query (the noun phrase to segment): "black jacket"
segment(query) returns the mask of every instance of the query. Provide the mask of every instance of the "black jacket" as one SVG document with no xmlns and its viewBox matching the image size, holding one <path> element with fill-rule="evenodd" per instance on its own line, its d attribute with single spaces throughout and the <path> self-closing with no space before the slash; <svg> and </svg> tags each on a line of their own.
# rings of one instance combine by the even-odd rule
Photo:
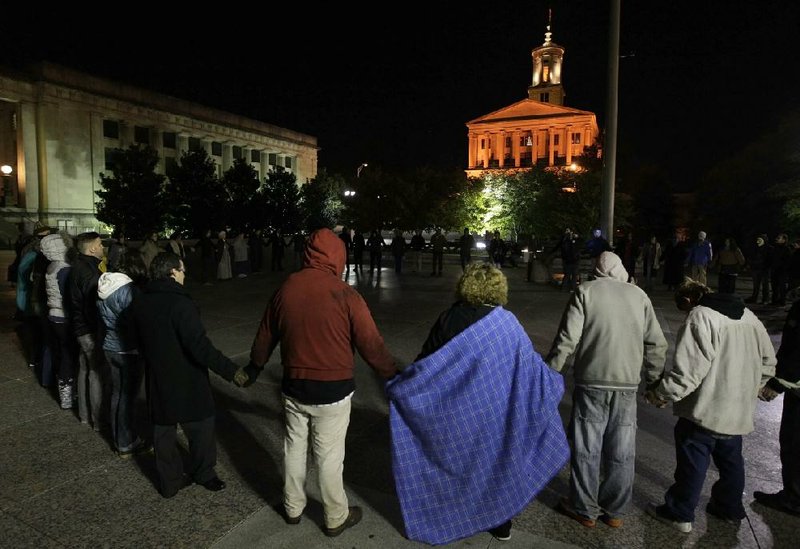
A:
<svg viewBox="0 0 800 549">
<path fill-rule="evenodd" d="M 79 254 L 71 267 L 68 281 L 69 309 L 70 321 L 74 335 L 79 336 L 88 334 L 97 335 L 98 326 L 97 291 L 100 274 L 99 264 L 101 260 L 95 257 L 82 254 Z"/>
<path fill-rule="evenodd" d="M 777 360 L 776 373 L 776 377 L 792 383 L 796 383 L 800 381 L 800 301 L 795 301 L 787 315 L 783 329 L 781 341 L 781 345 L 776 354 Z M 773 378 L 768 382 L 768 386 L 780 393 L 785 392 L 785 387 Z"/>
<path fill-rule="evenodd" d="M 424 343 L 421 351 L 415 359 L 417 361 L 435 352 L 468 327 L 488 314 L 494 309 L 490 305 L 474 306 L 459 301 L 455 303 L 447 310 L 441 314 L 430 331 L 428 337 Z"/>
<path fill-rule="evenodd" d="M 232 380 L 238 366 L 216 349 L 207 336 L 197 307 L 183 286 L 171 279 L 151 281 L 144 293 L 133 301 L 133 313 L 140 344 L 139 350 L 143 355 L 147 368 L 148 397 L 152 421 L 156 424 L 167 425 L 205 419 L 214 415 L 214 405 L 208 373 L 208 368 L 227 380 Z"/>
</svg>

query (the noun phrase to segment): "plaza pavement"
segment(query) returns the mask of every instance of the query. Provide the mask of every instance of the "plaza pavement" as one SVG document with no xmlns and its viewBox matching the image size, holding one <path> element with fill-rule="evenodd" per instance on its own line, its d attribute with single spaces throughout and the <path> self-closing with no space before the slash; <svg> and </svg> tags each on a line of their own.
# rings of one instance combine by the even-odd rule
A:
<svg viewBox="0 0 800 549">
<path fill-rule="evenodd" d="M 4 282 L 0 294 L 0 548 L 92 547 L 176 547 L 221 549 L 420 548 L 426 545 L 406 539 L 392 480 L 389 447 L 388 409 L 380 381 L 359 357 L 356 369 L 357 386 L 348 436 L 344 476 L 351 503 L 364 507 L 363 522 L 334 539 L 322 535 L 322 510 L 314 488 L 301 524 L 288 526 L 272 508 L 281 501 L 282 426 L 279 395 L 281 374 L 277 351 L 256 384 L 246 389 L 238 388 L 211 374 L 217 406 L 218 472 L 228 488 L 215 494 L 195 485 L 166 501 L 158 494 L 152 455 L 122 461 L 111 449 L 106 433 L 98 434 L 79 424 L 74 411 L 59 410 L 53 391 L 41 387 L 22 356 L 12 319 L 14 291 Z M 771 403 L 758 403 L 755 432 L 744 439 L 747 479 L 744 501 L 749 516 L 738 528 L 705 515 L 704 508 L 717 473 L 710 469 L 692 534 L 681 534 L 645 515 L 647 502 L 660 502 L 672 478 L 674 458 L 671 409 L 659 410 L 640 402 L 635 485 L 632 506 L 622 529 L 612 529 L 601 523 L 590 530 L 554 511 L 559 498 L 567 493 L 569 468 L 565 467 L 515 520 L 510 542 L 498 542 L 485 532 L 443 547 L 452 548 L 547 548 L 568 547 L 629 548 L 710 547 L 776 548 L 798 547 L 799 519 L 753 504 L 753 490 L 775 491 L 780 488 L 778 436 L 782 397 Z M 390 350 L 405 365 L 413 360 L 438 314 L 449 306 L 460 270 L 455 257 L 447 257 L 443 278 L 429 278 L 426 273 L 395 274 L 389 261 L 379 278 L 347 276 L 367 301 Z M 194 262 L 189 260 L 187 285 L 201 309 L 202 318 L 213 342 L 237 362 L 245 365 L 256 327 L 268 299 L 289 271 L 258 274 L 205 287 L 193 280 Z M 569 294 L 545 283 L 526 283 L 524 268 L 506 269 L 510 285 L 509 310 L 516 314 L 541 354 L 547 353 Z M 671 348 L 683 316 L 672 303 L 671 295 L 660 286 L 651 296 Z M 778 345 L 785 310 L 756 309 Z M 567 374 L 567 390 L 560 409 L 565 422 L 570 410 L 572 378 Z M 2 251 L 0 261 L 3 275 L 12 252 Z M 739 281 L 741 294 L 749 293 L 748 280 Z M 145 425 L 144 408 L 140 406 L 136 422 Z"/>
</svg>

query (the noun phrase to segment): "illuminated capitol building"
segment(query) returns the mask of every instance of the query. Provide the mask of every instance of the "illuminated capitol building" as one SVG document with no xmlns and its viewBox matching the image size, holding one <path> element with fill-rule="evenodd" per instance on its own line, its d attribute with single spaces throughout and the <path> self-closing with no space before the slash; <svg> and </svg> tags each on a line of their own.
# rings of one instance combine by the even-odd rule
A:
<svg viewBox="0 0 800 549">
<path fill-rule="evenodd" d="M 488 172 L 525 170 L 537 166 L 543 167 L 570 166 L 574 157 L 583 154 L 586 148 L 596 144 L 599 133 L 595 113 L 563 106 L 565 94 L 562 82 L 563 57 L 565 49 L 552 41 L 552 34 L 548 24 L 544 43 L 532 50 L 533 71 L 531 84 L 528 88 L 528 98 L 468 122 L 468 161 L 467 176 L 478 177 Z"/>
</svg>

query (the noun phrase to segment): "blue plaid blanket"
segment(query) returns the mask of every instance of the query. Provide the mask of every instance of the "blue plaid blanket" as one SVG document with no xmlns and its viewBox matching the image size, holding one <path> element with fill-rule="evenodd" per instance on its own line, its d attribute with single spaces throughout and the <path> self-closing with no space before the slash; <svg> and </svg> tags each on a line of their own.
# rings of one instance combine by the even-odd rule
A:
<svg viewBox="0 0 800 549">
<path fill-rule="evenodd" d="M 390 409 L 392 467 L 408 539 L 434 544 L 445 544 L 498 526 L 521 512 L 566 463 L 569 457 L 569 449 L 558 408 L 564 389 L 563 377 L 546 365 L 515 316 L 499 306 L 491 313 L 469 327 L 436 352 L 411 365 L 386 385 Z"/>
</svg>

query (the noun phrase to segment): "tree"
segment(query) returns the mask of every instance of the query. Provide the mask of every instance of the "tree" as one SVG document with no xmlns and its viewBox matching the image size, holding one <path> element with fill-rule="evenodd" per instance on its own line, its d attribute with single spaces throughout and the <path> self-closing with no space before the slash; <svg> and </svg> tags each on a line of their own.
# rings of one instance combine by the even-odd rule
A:
<svg viewBox="0 0 800 549">
<path fill-rule="evenodd" d="M 157 173 L 158 153 L 150 147 L 135 144 L 126 149 L 114 149 L 112 157 L 112 176 L 101 173 L 99 183 L 101 190 L 95 191 L 100 200 L 96 204 L 96 216 L 98 220 L 124 232 L 128 237 L 142 238 L 150 231 L 162 231 L 165 219 L 165 203 L 163 199 L 165 176 Z"/>
<path fill-rule="evenodd" d="M 164 195 L 167 208 L 169 225 L 173 228 L 199 237 L 208 229 L 216 230 L 226 227 L 226 209 L 227 197 L 224 187 L 216 175 L 216 165 L 203 148 L 186 152 L 181 156 L 179 164 L 168 173 L 169 179 L 165 187 Z"/>
<path fill-rule="evenodd" d="M 501 231 L 510 234 L 533 233 L 542 236 L 559 236 L 566 226 L 585 235 L 599 224 L 601 192 L 601 165 L 590 151 L 587 155 L 576 158 L 576 165 L 581 167 L 575 170 L 565 167 L 544 169 L 536 167 L 530 170 L 486 175 L 482 178 L 483 190 L 483 203 L 481 207 L 485 212 L 482 222 L 482 228 Z M 628 203 L 617 193 L 616 198 L 615 217 L 617 224 L 629 222 L 630 214 Z"/>
<path fill-rule="evenodd" d="M 359 227 L 365 230 L 389 228 L 397 227 L 403 209 L 402 197 L 405 193 L 404 182 L 398 174 L 385 172 L 378 166 L 370 165 L 370 169 L 363 171 L 360 177 L 354 180 L 353 189 L 357 194 L 346 201 L 343 217 L 352 222 L 353 226 Z"/>
<path fill-rule="evenodd" d="M 340 219 L 344 206 L 342 198 L 346 185 L 343 176 L 329 174 L 322 168 L 315 178 L 300 189 L 300 195 L 305 229 L 310 232 L 320 228 L 329 228 L 333 229 L 337 222 L 341 221 L 352 226 L 353 220 Z"/>
<path fill-rule="evenodd" d="M 442 227 L 446 229 L 460 229 L 464 220 L 459 214 L 464 212 L 459 208 L 459 197 L 469 189 L 470 182 L 462 170 L 440 171 L 423 165 L 402 178 L 402 191 L 396 194 L 400 201 L 397 224 L 402 228 L 409 229 Z"/>
<path fill-rule="evenodd" d="M 257 194 L 260 186 L 257 170 L 244 159 L 240 158 L 235 160 L 229 169 L 223 174 L 222 185 L 226 192 L 226 204 L 225 211 L 227 215 L 227 225 L 239 232 L 253 228 L 263 228 L 264 220 L 259 218 Z"/>
<path fill-rule="evenodd" d="M 273 230 L 280 230 L 283 234 L 297 232 L 303 225 L 303 213 L 300 202 L 300 191 L 297 185 L 295 175 L 278 166 L 276 170 L 270 171 L 257 199 L 257 209 L 258 215 L 263 215 L 269 228 Z"/>
</svg>

